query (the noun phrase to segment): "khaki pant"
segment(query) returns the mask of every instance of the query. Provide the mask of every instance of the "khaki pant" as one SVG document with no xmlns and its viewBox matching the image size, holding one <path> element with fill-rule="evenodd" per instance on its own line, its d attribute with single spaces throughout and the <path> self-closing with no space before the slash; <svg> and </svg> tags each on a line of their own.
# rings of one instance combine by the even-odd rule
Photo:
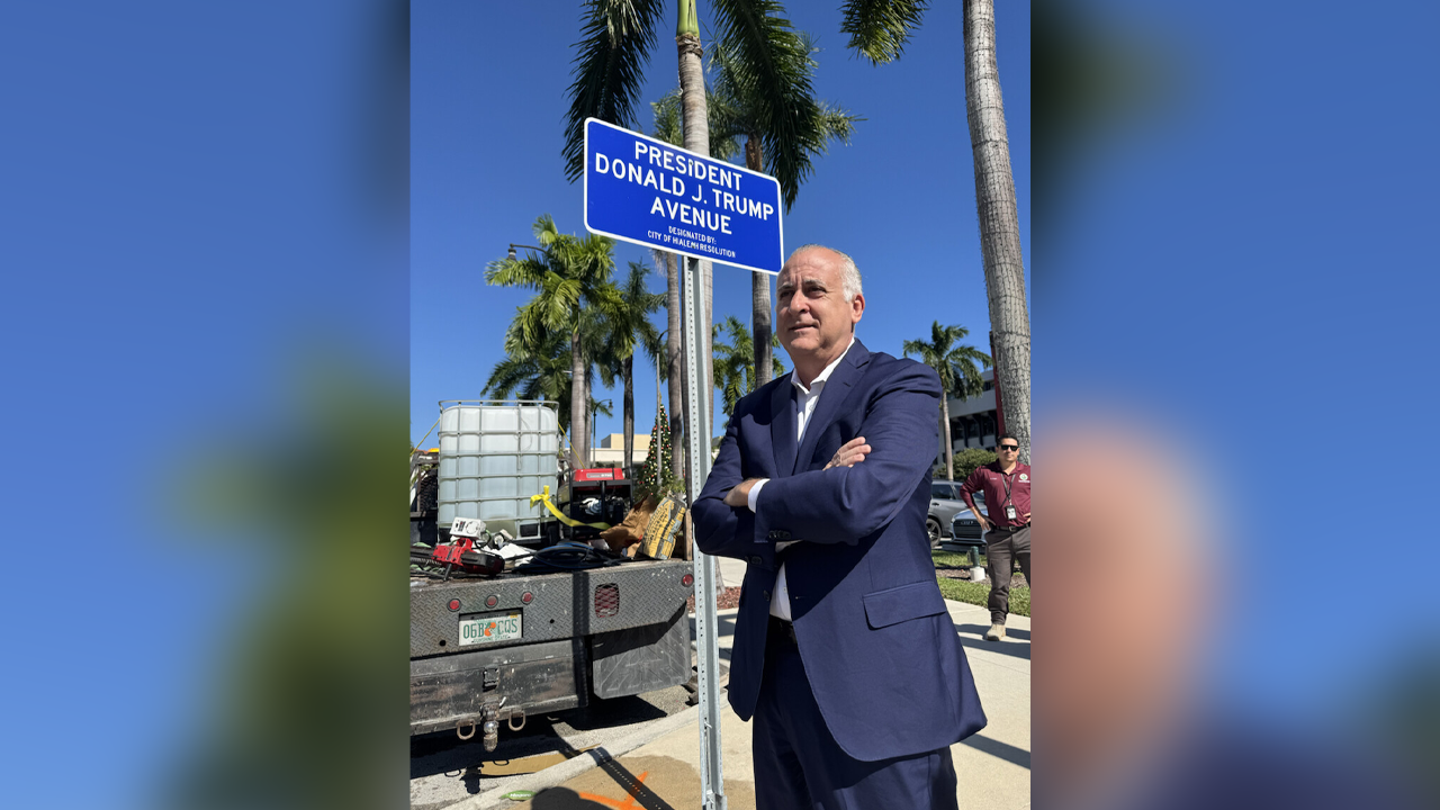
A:
<svg viewBox="0 0 1440 810">
<path fill-rule="evenodd" d="M 987 606 L 991 612 L 992 623 L 1004 623 L 1008 614 L 1009 592 L 1014 564 L 1017 560 L 1027 584 L 1031 584 L 1030 557 L 1030 526 L 1021 527 L 994 528 L 985 535 L 987 563 L 986 572 L 992 583 Z"/>
</svg>

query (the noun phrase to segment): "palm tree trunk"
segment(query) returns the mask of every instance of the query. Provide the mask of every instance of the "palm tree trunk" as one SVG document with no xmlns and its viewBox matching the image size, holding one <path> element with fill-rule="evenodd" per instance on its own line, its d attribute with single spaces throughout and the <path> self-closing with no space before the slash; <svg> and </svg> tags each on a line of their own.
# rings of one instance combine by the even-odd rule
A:
<svg viewBox="0 0 1440 810">
<path fill-rule="evenodd" d="M 710 156 L 707 110 L 702 61 L 703 51 L 700 40 L 694 0 L 679 0 L 680 12 L 676 38 L 679 61 L 679 76 L 682 99 L 683 144 L 685 149 L 700 155 Z M 707 413 L 713 426 L 714 388 L 710 329 L 704 329 L 699 337 L 698 357 L 704 389 L 708 392 Z M 711 261 L 699 260 L 699 289 L 703 294 L 704 323 L 713 324 L 713 287 Z"/>
<path fill-rule="evenodd" d="M 684 366 L 682 356 L 682 321 L 678 268 L 678 256 L 673 253 L 665 253 L 666 266 L 668 330 L 666 347 L 670 406 L 671 462 L 672 472 L 678 477 L 684 477 L 684 456 L 682 450 L 685 446 L 683 433 L 684 417 Z"/>
<path fill-rule="evenodd" d="M 941 407 L 944 443 L 944 452 L 947 474 L 946 479 L 954 481 L 953 448 L 949 413 L 948 408 L 948 393 L 942 391 L 941 398 Z"/>
<path fill-rule="evenodd" d="M 772 377 L 772 338 L 770 275 L 762 272 L 752 272 L 752 323 L 756 389 L 768 383 Z M 749 135 L 745 147 L 747 168 L 757 172 L 763 172 L 763 157 L 760 140 L 756 135 Z"/>
<path fill-rule="evenodd" d="M 996 56 L 993 0 L 964 0 L 967 119 L 972 145 L 980 236 L 990 318 L 998 355 L 995 372 L 998 385 L 1004 389 L 1004 419 L 1006 430 L 1020 442 L 1020 461 L 1029 464 L 1030 432 L 1030 329 L 1025 297 L 1023 261 L 1014 188 Z"/>
<path fill-rule="evenodd" d="M 633 368 L 634 352 L 624 360 L 622 368 L 623 392 L 622 406 L 623 410 L 624 451 L 623 464 L 626 476 L 630 477 L 633 469 L 634 429 L 634 399 Z"/>
<path fill-rule="evenodd" d="M 575 329 L 572 333 L 571 348 L 572 354 L 571 407 L 571 445 L 573 461 L 577 469 L 588 467 L 588 450 L 587 446 L 588 430 L 587 420 L 589 399 L 587 390 L 584 358 L 581 348 L 579 331 Z"/>
</svg>

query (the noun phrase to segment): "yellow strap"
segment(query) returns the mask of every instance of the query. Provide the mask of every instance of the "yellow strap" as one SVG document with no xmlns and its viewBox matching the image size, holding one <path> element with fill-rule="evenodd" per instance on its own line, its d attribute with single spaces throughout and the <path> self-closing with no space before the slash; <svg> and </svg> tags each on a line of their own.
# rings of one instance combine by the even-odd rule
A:
<svg viewBox="0 0 1440 810">
<path fill-rule="evenodd" d="M 436 421 L 422 438 L 419 442 L 414 443 L 412 450 L 412 453 L 420 447 L 439 423 L 444 414 L 442 414 L 442 417 L 438 417 Z M 438 448 L 434 448 L 432 451 L 438 450 Z"/>
<path fill-rule="evenodd" d="M 530 502 L 532 507 L 541 502 L 552 514 L 564 524 L 572 527 L 585 526 L 602 530 L 612 528 L 611 524 L 603 523 L 583 523 L 568 517 L 561 513 L 550 499 L 550 489 L 547 484 L 541 494 L 531 496 Z"/>
</svg>

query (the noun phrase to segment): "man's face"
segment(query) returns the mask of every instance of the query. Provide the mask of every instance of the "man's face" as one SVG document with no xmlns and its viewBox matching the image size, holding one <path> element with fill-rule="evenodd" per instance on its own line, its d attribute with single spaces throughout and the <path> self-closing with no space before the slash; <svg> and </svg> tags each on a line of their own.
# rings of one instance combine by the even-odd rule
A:
<svg viewBox="0 0 1440 810">
<path fill-rule="evenodd" d="M 843 288 L 842 261 L 833 251 L 813 247 L 795 255 L 783 267 L 778 280 L 777 295 L 777 323 L 779 340 L 794 361 L 799 356 L 829 362 L 848 346 L 853 327 L 861 318 L 864 308 L 864 297 L 858 293 L 852 301 L 846 301 Z"/>
<path fill-rule="evenodd" d="M 997 447 L 998 460 L 1001 462 L 1002 466 L 1008 466 L 1017 462 L 1019 445 L 1017 440 L 1012 438 L 1004 438 L 999 443 Z"/>
</svg>

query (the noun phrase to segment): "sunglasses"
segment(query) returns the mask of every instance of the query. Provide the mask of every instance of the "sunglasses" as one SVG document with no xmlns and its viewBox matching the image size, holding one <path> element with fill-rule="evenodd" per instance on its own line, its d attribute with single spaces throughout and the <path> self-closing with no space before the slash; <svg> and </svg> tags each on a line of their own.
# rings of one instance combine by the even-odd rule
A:
<svg viewBox="0 0 1440 810">
<path fill-rule="evenodd" d="M 1018 451 L 1018 445 L 999 445 L 999 449 L 1007 451 Z"/>
</svg>

